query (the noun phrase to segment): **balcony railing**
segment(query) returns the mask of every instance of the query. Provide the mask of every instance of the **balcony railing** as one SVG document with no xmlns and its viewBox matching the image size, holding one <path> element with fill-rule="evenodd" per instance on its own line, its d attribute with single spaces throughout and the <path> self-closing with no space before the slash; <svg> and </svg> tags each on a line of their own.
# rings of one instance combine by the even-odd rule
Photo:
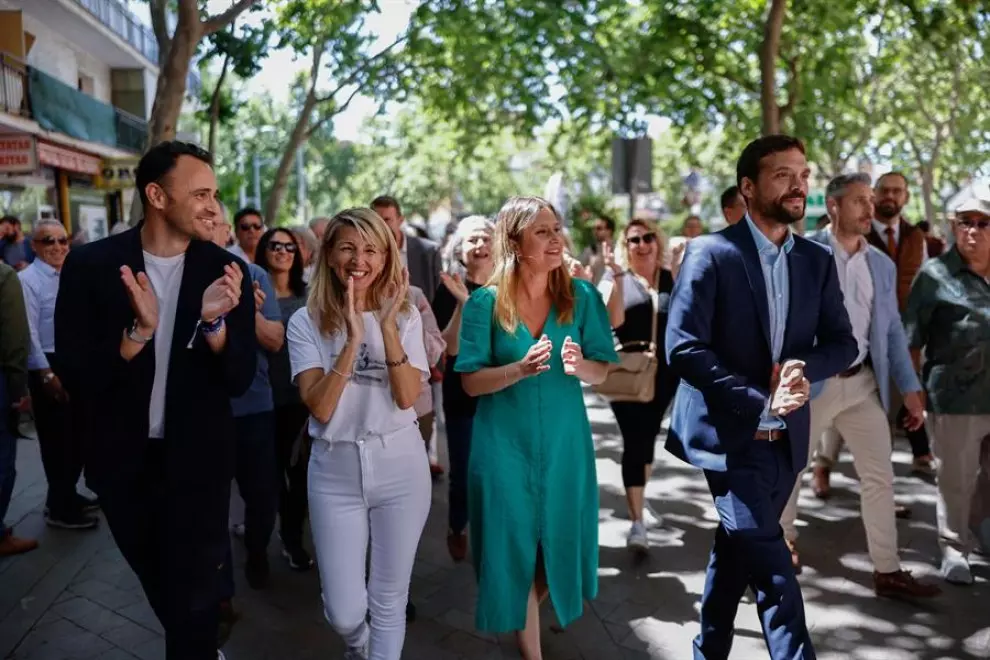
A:
<svg viewBox="0 0 990 660">
<path fill-rule="evenodd" d="M 45 130 L 57 132 L 76 138 L 140 153 L 144 150 L 148 132 L 147 121 L 96 99 L 35 68 L 25 65 L 18 59 L 6 53 L 0 53 L 0 111 L 32 118 Z"/>
<path fill-rule="evenodd" d="M 141 53 L 157 67 L 159 63 L 159 47 L 153 31 L 139 20 L 127 7 L 117 0 L 74 0 L 107 27 Z M 201 80 L 194 60 L 187 75 L 187 91 L 190 96 L 198 95 L 201 87 Z"/>
<path fill-rule="evenodd" d="M 74 0 L 111 30 L 140 52 L 157 67 L 158 63 L 159 48 L 153 31 L 140 22 L 134 14 L 124 5 L 116 0 Z"/>
<path fill-rule="evenodd" d="M 27 116 L 29 114 L 27 88 L 27 67 L 23 62 L 5 53 L 0 53 L 0 110 L 11 114 Z"/>
<path fill-rule="evenodd" d="M 116 131 L 116 142 L 117 146 L 140 153 L 144 151 L 148 137 L 148 126 L 146 121 L 114 106 Z"/>
</svg>

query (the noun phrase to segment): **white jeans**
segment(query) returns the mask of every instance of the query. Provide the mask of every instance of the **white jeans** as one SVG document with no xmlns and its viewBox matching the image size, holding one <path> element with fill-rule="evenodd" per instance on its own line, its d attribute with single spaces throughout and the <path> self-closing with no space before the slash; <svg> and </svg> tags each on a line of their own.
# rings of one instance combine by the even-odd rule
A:
<svg viewBox="0 0 990 660">
<path fill-rule="evenodd" d="M 405 614 L 414 559 L 431 504 L 431 483 L 428 461 L 418 427 L 411 426 L 385 436 L 368 434 L 354 442 L 314 442 L 308 469 L 308 486 L 310 519 L 320 576 L 326 617 L 349 647 L 361 647 L 370 640 L 370 660 L 399 660 L 403 649 L 406 624 Z M 370 574 L 366 583 L 366 563 L 369 538 L 371 543 Z M 370 631 L 365 617 L 370 612 Z"/>
<path fill-rule="evenodd" d="M 892 444 L 887 416 L 878 397 L 875 377 L 872 369 L 864 368 L 859 373 L 848 378 L 833 377 L 826 381 L 822 392 L 809 403 L 811 416 L 809 458 L 814 455 L 825 430 L 833 428 L 839 432 L 852 453 L 854 466 L 860 480 L 861 507 L 869 554 L 876 570 L 882 574 L 900 570 L 898 551 L 893 487 Z M 799 477 L 781 517 L 781 524 L 786 540 L 793 541 L 798 537 L 795 525 L 801 481 Z"/>
</svg>

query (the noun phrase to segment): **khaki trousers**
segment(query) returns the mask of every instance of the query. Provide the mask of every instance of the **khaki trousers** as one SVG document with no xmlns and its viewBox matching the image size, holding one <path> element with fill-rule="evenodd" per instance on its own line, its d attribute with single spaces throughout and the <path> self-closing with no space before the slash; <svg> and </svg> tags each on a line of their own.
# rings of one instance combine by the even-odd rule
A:
<svg viewBox="0 0 990 660">
<path fill-rule="evenodd" d="M 932 440 L 933 452 L 937 460 L 937 520 L 940 546 L 944 555 L 967 556 L 975 547 L 975 538 L 970 530 L 990 515 L 990 415 L 954 415 L 930 414 L 928 420 L 928 432 Z"/>
<path fill-rule="evenodd" d="M 823 391 L 809 403 L 811 416 L 809 458 L 814 454 L 824 431 L 832 427 L 841 435 L 853 456 L 854 466 L 860 481 L 862 516 L 866 534 L 868 550 L 876 571 L 887 574 L 901 569 L 898 554 L 893 485 L 893 471 L 891 459 L 891 439 L 889 423 L 878 396 L 875 376 L 871 369 L 864 367 L 859 373 L 848 378 L 834 377 L 826 381 Z M 786 540 L 793 541 L 797 536 L 795 525 L 798 499 L 801 483 L 799 478 L 780 519 Z"/>
</svg>

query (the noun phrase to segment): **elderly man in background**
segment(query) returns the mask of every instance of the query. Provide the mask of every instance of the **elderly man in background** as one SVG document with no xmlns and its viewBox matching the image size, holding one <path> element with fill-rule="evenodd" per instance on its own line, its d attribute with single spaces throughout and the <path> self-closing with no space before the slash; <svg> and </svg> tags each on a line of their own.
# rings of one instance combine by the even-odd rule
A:
<svg viewBox="0 0 990 660">
<path fill-rule="evenodd" d="M 49 526 L 76 530 L 96 528 L 99 520 L 90 513 L 98 508 L 97 501 L 77 493 L 76 486 L 82 471 L 82 439 L 76 434 L 72 421 L 69 398 L 61 383 L 54 339 L 54 315 L 62 268 L 69 250 L 69 240 L 63 225 L 55 219 L 44 219 L 35 226 L 32 242 L 36 260 L 19 274 L 23 291 L 31 341 L 28 359 L 29 383 L 39 444 L 48 486 L 45 520 Z"/>
<path fill-rule="evenodd" d="M 937 464 L 937 525 L 942 556 L 941 571 L 945 581 L 967 586 L 974 582 L 967 557 L 975 548 L 978 534 L 990 535 L 990 367 L 990 191 L 983 191 L 980 196 L 965 202 L 956 209 L 952 227 L 956 244 L 943 254 L 924 263 L 911 287 L 903 317 L 916 365 L 923 361 L 922 379 L 927 395 L 928 427 Z"/>
</svg>

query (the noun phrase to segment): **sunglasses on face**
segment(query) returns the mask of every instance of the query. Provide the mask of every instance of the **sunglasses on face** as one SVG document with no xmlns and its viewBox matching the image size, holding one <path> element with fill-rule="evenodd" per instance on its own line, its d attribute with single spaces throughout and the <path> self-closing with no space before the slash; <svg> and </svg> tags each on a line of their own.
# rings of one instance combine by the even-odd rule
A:
<svg viewBox="0 0 990 660">
<path fill-rule="evenodd" d="M 239 225 L 240 230 L 245 232 L 248 231 L 258 231 L 262 229 L 263 225 L 259 223 L 244 223 Z"/>
<path fill-rule="evenodd" d="M 985 230 L 990 228 L 990 220 L 984 219 L 978 220 L 966 219 L 958 220 L 959 227 L 960 226 L 967 229 L 972 229 Z"/>
<path fill-rule="evenodd" d="M 47 246 L 52 246 L 56 244 L 64 246 L 69 244 L 68 237 L 61 237 L 57 238 L 55 237 L 49 236 L 42 238 L 36 239 L 40 244 Z"/>
<path fill-rule="evenodd" d="M 294 243 L 272 241 L 268 245 L 268 250 L 277 253 L 284 252 L 290 254 L 295 253 L 297 248 Z"/>
<path fill-rule="evenodd" d="M 652 233 L 648 233 L 640 236 L 633 236 L 626 239 L 629 245 L 639 246 L 640 244 L 651 245 L 656 241 L 656 234 Z"/>
</svg>

